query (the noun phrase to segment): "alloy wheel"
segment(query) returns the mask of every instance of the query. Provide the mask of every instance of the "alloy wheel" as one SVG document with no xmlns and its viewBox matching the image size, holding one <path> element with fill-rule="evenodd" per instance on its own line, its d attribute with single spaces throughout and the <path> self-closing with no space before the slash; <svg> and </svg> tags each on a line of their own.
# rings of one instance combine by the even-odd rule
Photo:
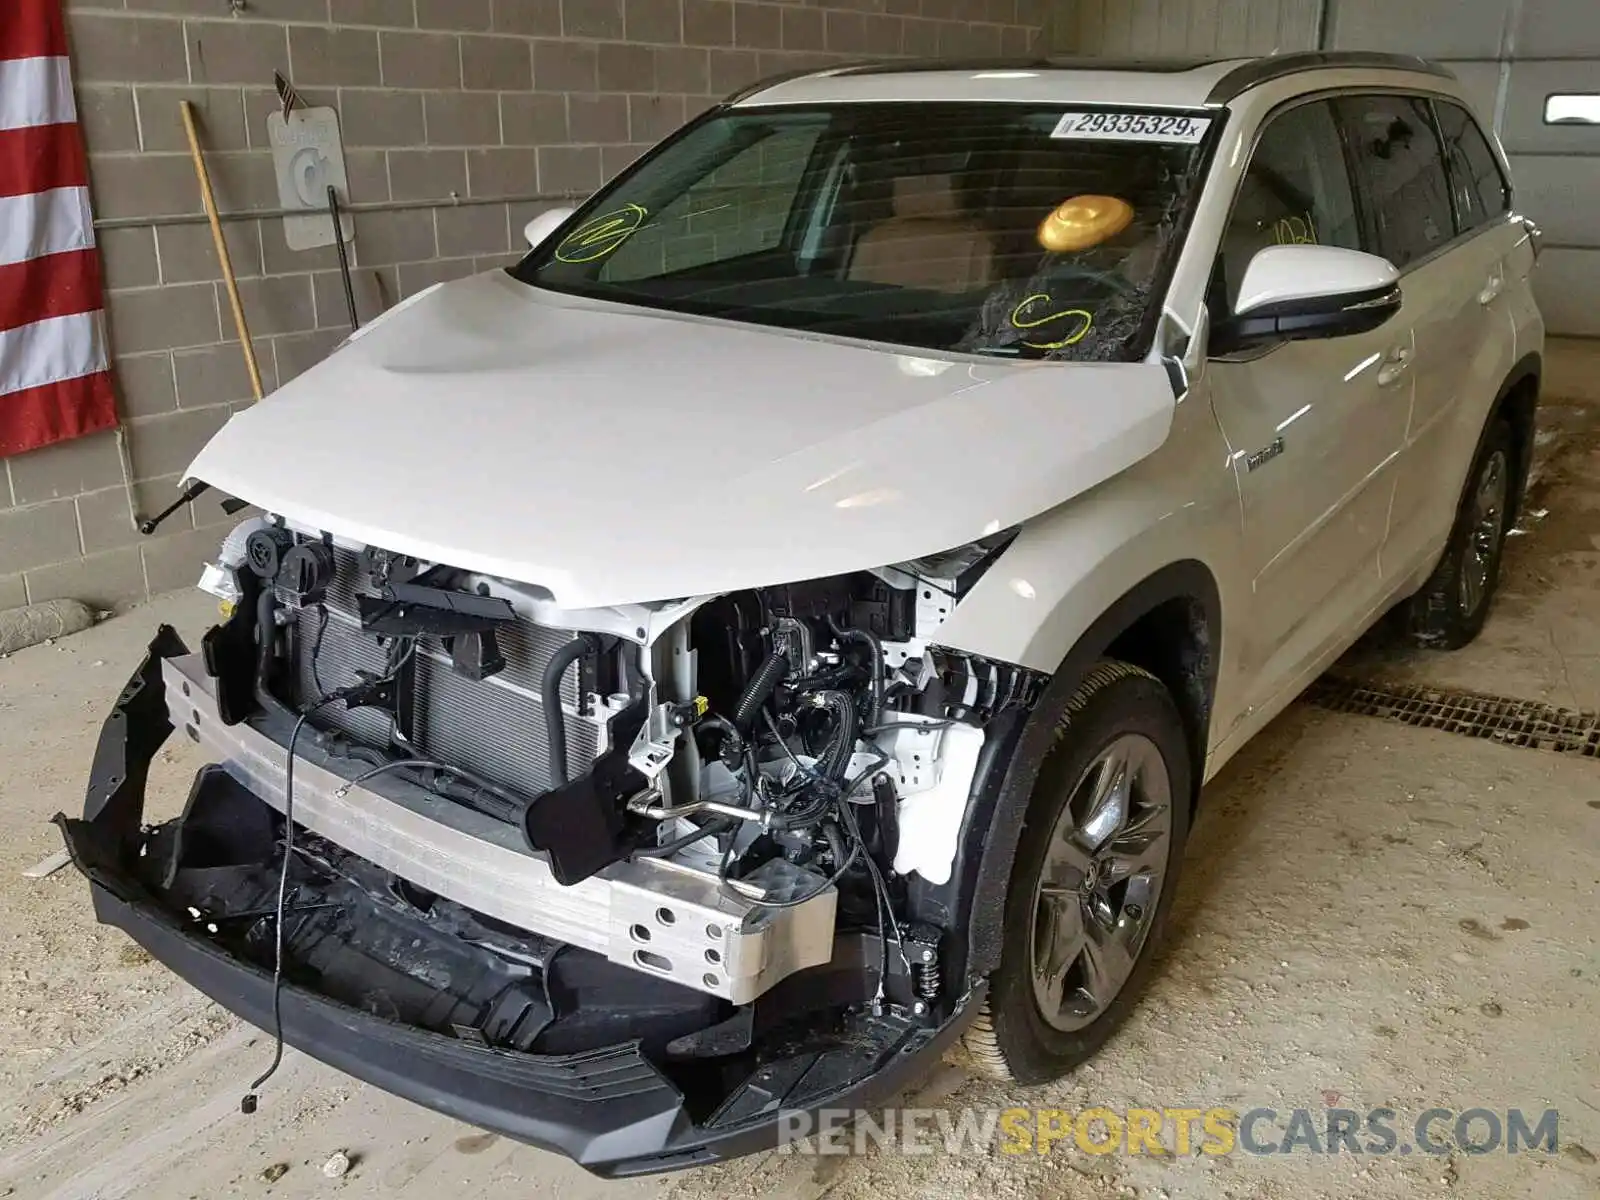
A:
<svg viewBox="0 0 1600 1200">
<path fill-rule="evenodd" d="M 1464 613 L 1469 616 L 1475 614 L 1484 601 L 1502 541 L 1508 490 L 1508 467 L 1505 453 L 1497 449 L 1485 462 L 1474 489 L 1471 520 L 1460 577 L 1460 602 Z"/>
<path fill-rule="evenodd" d="M 1032 985 L 1041 1016 L 1056 1029 L 1073 1032 L 1090 1024 L 1110 1005 L 1131 976 L 1151 929 L 1169 862 L 1172 829 L 1171 786 L 1167 767 L 1155 742 L 1140 734 L 1123 734 L 1108 744 L 1081 775 L 1051 832 L 1035 900 L 1030 936 Z"/>
</svg>

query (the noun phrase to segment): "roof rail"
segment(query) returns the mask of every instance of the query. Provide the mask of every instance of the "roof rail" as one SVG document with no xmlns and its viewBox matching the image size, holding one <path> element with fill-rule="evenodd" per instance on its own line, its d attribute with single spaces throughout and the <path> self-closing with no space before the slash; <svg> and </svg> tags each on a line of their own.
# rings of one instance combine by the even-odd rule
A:
<svg viewBox="0 0 1600 1200">
<path fill-rule="evenodd" d="M 1207 104 L 1218 105 L 1230 102 L 1246 90 L 1274 80 L 1311 70 L 1371 68 L 1399 70 L 1453 79 L 1453 74 L 1445 67 L 1416 56 L 1367 51 L 1314 51 L 1275 55 L 1255 59 L 1230 71 L 1216 83 L 1207 97 Z"/>
</svg>

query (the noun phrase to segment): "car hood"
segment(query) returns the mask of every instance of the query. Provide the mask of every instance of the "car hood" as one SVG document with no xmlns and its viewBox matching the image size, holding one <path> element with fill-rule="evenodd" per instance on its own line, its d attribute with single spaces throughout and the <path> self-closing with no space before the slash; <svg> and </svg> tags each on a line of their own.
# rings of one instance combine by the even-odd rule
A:
<svg viewBox="0 0 1600 1200">
<path fill-rule="evenodd" d="M 563 607 L 597 607 L 728 591 L 870 568 L 950 549 L 1028 519 L 1111 477 L 1158 448 L 1170 428 L 1174 398 L 1164 370 L 1148 364 L 985 363 L 966 356 L 919 353 L 562 296 L 493 272 L 440 287 L 387 314 L 353 341 L 227 424 L 195 459 L 188 474 L 305 528 L 546 588 Z"/>
</svg>

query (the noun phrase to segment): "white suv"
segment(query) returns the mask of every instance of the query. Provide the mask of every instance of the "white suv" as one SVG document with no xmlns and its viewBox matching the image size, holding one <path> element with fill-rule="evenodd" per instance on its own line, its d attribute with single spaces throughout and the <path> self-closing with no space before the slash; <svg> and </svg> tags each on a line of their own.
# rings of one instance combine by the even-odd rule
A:
<svg viewBox="0 0 1600 1200">
<path fill-rule="evenodd" d="M 1381 615 L 1393 608 L 1423 644 L 1459 647 L 1482 627 L 1528 467 L 1544 334 L 1529 288 L 1538 233 L 1515 213 L 1505 162 L 1449 73 L 1418 60 L 1343 54 L 1141 70 L 1044 62 L 843 68 L 788 78 L 737 95 L 666 141 L 580 208 L 535 217 L 521 264 L 412 296 L 213 439 L 190 474 L 265 511 L 234 530 L 203 582 L 231 614 L 193 655 L 166 629 L 107 721 L 83 819 L 63 823 L 100 912 L 220 1001 L 352 1074 L 614 1174 L 694 1164 L 772 1144 L 789 1113 L 866 1104 L 941 1051 L 1025 1084 L 1057 1077 L 1094 1052 L 1130 1009 L 1150 968 L 1202 783 Z M 209 753 L 183 818 L 142 828 L 144 767 L 174 726 Z"/>
</svg>

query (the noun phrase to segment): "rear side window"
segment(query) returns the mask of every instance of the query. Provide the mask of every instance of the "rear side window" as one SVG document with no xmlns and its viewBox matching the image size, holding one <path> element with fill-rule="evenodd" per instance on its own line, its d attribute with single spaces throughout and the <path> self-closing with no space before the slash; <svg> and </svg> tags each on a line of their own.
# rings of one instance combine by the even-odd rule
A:
<svg viewBox="0 0 1600 1200">
<path fill-rule="evenodd" d="M 1455 236 L 1451 194 L 1440 143 L 1426 98 L 1377 95 L 1353 97 L 1337 101 L 1355 149 L 1358 186 L 1365 197 L 1377 235 L 1380 252 L 1401 269 L 1447 243 Z"/>
<path fill-rule="evenodd" d="M 1510 188 L 1487 139 L 1470 113 L 1458 105 L 1438 100 L 1435 106 L 1446 152 L 1459 227 L 1463 233 L 1501 217 L 1511 209 Z"/>
<path fill-rule="evenodd" d="M 1263 130 L 1238 192 L 1223 241 L 1220 266 L 1230 312 L 1234 306 L 1246 267 L 1257 251 L 1272 245 L 1317 244 L 1363 250 L 1361 232 L 1339 131 L 1329 102 L 1319 101 L 1297 106 L 1272 118 Z"/>
</svg>

